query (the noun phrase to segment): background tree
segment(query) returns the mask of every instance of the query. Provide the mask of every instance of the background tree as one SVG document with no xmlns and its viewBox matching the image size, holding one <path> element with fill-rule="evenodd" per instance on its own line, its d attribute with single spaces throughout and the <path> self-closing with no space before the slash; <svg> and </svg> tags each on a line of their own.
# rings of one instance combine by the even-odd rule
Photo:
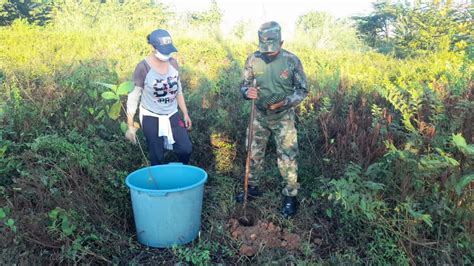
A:
<svg viewBox="0 0 474 266">
<path fill-rule="evenodd" d="M 374 12 L 368 16 L 362 17 L 353 17 L 357 24 L 357 28 L 361 37 L 370 46 L 382 52 L 387 53 L 393 52 L 399 57 L 409 57 L 431 53 L 451 50 L 456 51 L 464 50 L 472 46 L 472 15 L 469 11 L 469 6 L 465 4 L 455 4 L 451 1 L 432 0 L 430 1 L 416 1 L 414 5 L 411 5 L 407 2 L 401 2 L 379 1 L 374 4 Z"/>
<path fill-rule="evenodd" d="M 223 14 L 215 0 L 211 1 L 211 7 L 207 10 L 200 12 L 191 12 L 187 14 L 187 19 L 188 23 L 194 26 L 202 26 L 210 28 L 220 27 L 219 26 L 222 20 Z"/>
<path fill-rule="evenodd" d="M 78 30 L 89 29 L 93 27 L 97 30 L 100 29 L 107 31 L 114 29 L 120 30 L 118 31 L 139 29 L 149 31 L 161 25 L 165 26 L 169 17 L 173 17 L 175 13 L 171 13 L 165 5 L 156 1 L 145 0 L 123 1 L 113 1 L 95 0 L 91 1 L 71 0 L 64 0 L 60 1 L 55 1 L 53 12 L 54 26 L 70 30 Z"/>
<path fill-rule="evenodd" d="M 357 28 L 363 40 L 370 46 L 374 48 L 377 48 L 382 51 L 390 50 L 391 44 L 390 45 L 391 40 L 390 39 L 393 34 L 394 23 L 396 22 L 398 14 L 403 13 L 403 6 L 400 4 L 391 4 L 390 1 L 384 0 L 373 3 L 374 12 L 367 16 L 356 16 L 352 18 L 356 21 Z"/>
<path fill-rule="evenodd" d="M 0 26 L 4 26 L 9 25 L 16 19 L 26 19 L 29 23 L 33 23 L 42 26 L 50 20 L 50 13 L 52 9 L 52 0 L 2 0 L 0 3 Z"/>
<path fill-rule="evenodd" d="M 252 33 L 253 33 L 253 26 L 251 22 L 247 20 L 239 20 L 232 29 L 232 35 L 239 39 L 244 39 L 244 38 L 249 36 L 251 32 Z M 251 36 L 255 35 L 255 34 L 251 34 Z"/>
<path fill-rule="evenodd" d="M 455 5 L 450 1 L 445 1 L 436 0 L 417 4 L 412 8 L 407 8 L 404 13 L 400 13 L 395 25 L 394 32 L 395 53 L 400 57 L 407 57 L 451 50 L 462 50 L 472 44 L 472 15 L 468 10 L 467 6 L 461 5 Z"/>
<path fill-rule="evenodd" d="M 314 48 L 327 49 L 353 49 L 360 48 L 361 43 L 357 35 L 357 33 L 350 21 L 344 20 L 337 20 L 332 15 L 323 12 L 311 11 L 299 17 L 296 23 L 297 37 L 298 42 Z"/>
</svg>

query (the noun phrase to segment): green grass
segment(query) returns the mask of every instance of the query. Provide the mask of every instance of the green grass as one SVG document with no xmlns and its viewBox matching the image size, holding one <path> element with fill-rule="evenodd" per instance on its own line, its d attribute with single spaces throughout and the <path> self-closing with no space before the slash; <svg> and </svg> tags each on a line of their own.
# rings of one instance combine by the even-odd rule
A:
<svg viewBox="0 0 474 266">
<path fill-rule="evenodd" d="M 128 173 L 146 165 L 137 146 L 127 143 L 119 126 L 125 115 L 113 120 L 106 115 L 112 103 L 99 97 L 106 89 L 95 82 L 119 84 L 130 79 L 135 66 L 148 52 L 145 36 L 148 28 L 132 27 L 120 31 L 111 26 L 89 31 L 52 25 L 44 27 L 32 26 L 18 20 L 10 27 L 0 27 L 0 206 L 1 256 L 7 264 L 20 263 L 150 264 L 159 262 L 205 264 L 272 264 L 294 263 L 301 265 L 338 264 L 452 264 L 470 264 L 473 260 L 470 221 L 473 216 L 472 195 L 468 180 L 473 170 L 472 155 L 453 143 L 453 134 L 461 133 L 468 144 L 473 142 L 471 121 L 473 112 L 472 61 L 464 53 L 442 52 L 421 58 L 402 60 L 373 52 L 317 50 L 289 42 L 285 46 L 300 57 L 308 77 L 310 94 L 298 110 L 299 170 L 301 208 L 296 219 L 285 220 L 278 213 L 281 203 L 281 179 L 277 169 L 274 143 L 270 141 L 265 172 L 261 186 L 265 194 L 253 204 L 260 209 L 261 217 L 300 235 L 303 241 L 300 250 L 291 252 L 262 247 L 255 257 L 238 256 L 239 243 L 231 238 L 226 223 L 237 207 L 233 197 L 242 187 L 245 158 L 245 132 L 250 107 L 239 94 L 241 72 L 247 55 L 256 49 L 256 44 L 210 35 L 201 38 L 183 33 L 174 36 L 184 89 L 194 128 L 190 133 L 194 151 L 191 163 L 205 169 L 210 174 L 205 189 L 201 234 L 195 241 L 185 246 L 162 250 L 147 248 L 137 244 L 128 190 L 123 182 Z M 144 147 L 143 135 L 138 133 Z"/>
</svg>

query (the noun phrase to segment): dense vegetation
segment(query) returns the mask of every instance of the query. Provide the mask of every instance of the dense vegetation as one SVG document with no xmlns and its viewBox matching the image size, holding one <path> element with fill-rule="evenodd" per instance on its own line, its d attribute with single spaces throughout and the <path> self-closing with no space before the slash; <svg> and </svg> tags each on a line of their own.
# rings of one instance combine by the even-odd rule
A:
<svg viewBox="0 0 474 266">
<path fill-rule="evenodd" d="M 469 7 L 437 1 L 416 5 L 378 3 L 373 14 L 348 20 L 337 20 L 326 14 L 312 11 L 298 19 L 296 39 L 285 41 L 285 47 L 300 57 L 309 80 L 310 95 L 298 109 L 299 167 L 301 210 L 296 218 L 284 221 L 276 212 L 281 202 L 275 154 L 269 151 L 266 176 L 263 181 L 264 197 L 258 201 L 263 217 L 301 235 L 303 240 L 300 250 L 292 252 L 262 248 L 254 258 L 238 256 L 238 243 L 229 236 L 226 223 L 236 206 L 232 198 L 241 186 L 245 154 L 244 139 L 249 107 L 238 92 L 244 60 L 256 47 L 256 30 L 241 22 L 231 36 L 222 36 L 216 27 L 222 17 L 216 4 L 206 12 L 172 16 L 168 7 L 143 1 L 0 1 L 0 130 L 0 242 L 2 263 L 134 263 L 185 262 L 194 264 L 251 262 L 255 263 L 342 264 L 473 264 L 473 222 L 474 138 L 473 134 L 474 106 L 472 19 Z M 144 37 L 157 26 L 170 29 L 177 47 L 185 93 L 194 127 L 190 134 L 194 147 L 192 162 L 209 172 L 204 201 L 202 232 L 192 244 L 167 250 L 149 249 L 137 244 L 129 196 L 124 180 L 128 173 L 147 164 L 138 147 L 126 141 L 121 128 L 125 115 L 122 109 L 133 68 L 149 51 Z M 242 38 L 248 30 L 255 39 Z"/>
</svg>

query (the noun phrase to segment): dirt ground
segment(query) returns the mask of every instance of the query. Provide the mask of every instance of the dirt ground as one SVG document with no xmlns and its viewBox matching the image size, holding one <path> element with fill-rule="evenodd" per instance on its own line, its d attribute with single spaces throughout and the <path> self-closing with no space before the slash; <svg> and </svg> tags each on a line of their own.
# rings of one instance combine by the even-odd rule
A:
<svg viewBox="0 0 474 266">
<path fill-rule="evenodd" d="M 255 255 L 261 248 L 282 248 L 288 250 L 295 250 L 299 248 L 300 244 L 300 236 L 294 233 L 290 233 L 285 229 L 281 228 L 273 223 L 259 220 L 252 226 L 244 226 L 240 225 L 238 220 L 233 218 L 228 221 L 228 226 L 231 234 L 234 239 L 242 241 L 242 244 L 239 251 L 240 255 L 251 256 Z"/>
</svg>

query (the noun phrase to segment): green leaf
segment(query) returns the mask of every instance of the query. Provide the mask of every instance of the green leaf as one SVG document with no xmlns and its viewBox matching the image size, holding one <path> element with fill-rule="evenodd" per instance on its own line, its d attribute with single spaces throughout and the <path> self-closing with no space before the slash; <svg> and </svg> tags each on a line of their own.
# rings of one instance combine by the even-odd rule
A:
<svg viewBox="0 0 474 266">
<path fill-rule="evenodd" d="M 421 217 L 422 221 L 426 223 L 429 227 L 432 227 L 433 225 L 431 217 L 429 214 L 425 214 L 421 215 Z"/>
<path fill-rule="evenodd" d="M 408 209 L 407 209 L 409 214 L 414 218 L 418 220 L 422 220 L 424 222 L 429 226 L 432 227 L 432 223 L 431 216 L 428 214 L 423 214 L 423 210 L 418 211 L 414 211 L 414 210 L 410 208 Z"/>
<path fill-rule="evenodd" d="M 474 145 L 468 145 L 466 142 L 465 138 L 459 133 L 459 134 L 453 135 L 452 140 L 455 146 L 463 153 L 467 155 L 474 155 Z"/>
<path fill-rule="evenodd" d="M 7 220 L 6 225 L 8 225 L 10 227 L 14 226 L 15 223 L 13 219 L 11 219 L 11 218 Z"/>
<path fill-rule="evenodd" d="M 17 226 L 16 228 L 15 221 L 12 219 L 8 219 L 6 223 L 5 224 L 14 232 L 18 231 L 17 230 Z"/>
<path fill-rule="evenodd" d="M 52 210 L 48 213 L 48 215 L 52 220 L 56 220 L 58 216 L 59 211 L 56 209 Z"/>
<path fill-rule="evenodd" d="M 114 103 L 111 107 L 108 112 L 109 117 L 113 120 L 116 120 L 120 115 L 121 103 L 118 99 L 118 101 Z"/>
<path fill-rule="evenodd" d="M 3 208 L 0 208 L 0 219 L 2 219 L 6 217 L 6 214 Z"/>
<path fill-rule="evenodd" d="M 120 84 L 116 92 L 118 96 L 125 95 L 126 95 L 131 91 L 132 91 L 134 87 L 134 83 L 130 81 L 128 81 Z"/>
<path fill-rule="evenodd" d="M 128 127 L 127 123 L 126 123 L 122 121 L 120 125 L 120 128 L 123 133 L 127 133 L 126 132 L 128 128 Z"/>
<path fill-rule="evenodd" d="M 75 226 L 70 224 L 67 217 L 64 217 L 61 224 L 61 228 L 63 232 L 66 236 L 68 236 L 72 235 L 74 230 L 75 230 Z"/>
<path fill-rule="evenodd" d="M 106 99 L 107 100 L 117 100 L 119 99 L 118 94 L 117 96 L 114 92 L 108 91 L 101 93 L 102 98 Z"/>
<path fill-rule="evenodd" d="M 454 133 L 452 139 L 454 144 L 459 148 L 466 148 L 467 146 L 467 144 L 463 136 L 459 133 L 459 134 L 454 135 Z"/>
<path fill-rule="evenodd" d="M 333 214 L 333 212 L 331 208 L 329 208 L 325 210 L 325 214 L 330 218 L 332 218 Z"/>
<path fill-rule="evenodd" d="M 100 110 L 96 117 L 94 118 L 97 120 L 98 120 L 104 116 L 105 111 L 104 110 Z"/>
<path fill-rule="evenodd" d="M 89 95 L 88 96 L 94 99 L 96 99 L 98 95 L 98 93 L 96 89 L 90 89 L 85 92 Z"/>
<path fill-rule="evenodd" d="M 365 199 L 361 199 L 360 203 L 360 207 L 363 212 L 366 212 L 367 210 L 367 205 Z"/>
<path fill-rule="evenodd" d="M 365 184 L 366 187 L 372 190 L 379 190 L 384 188 L 384 184 L 380 183 L 378 183 L 371 181 L 366 181 Z"/>
<path fill-rule="evenodd" d="M 86 238 L 89 240 L 94 240 L 95 241 L 100 239 L 97 235 L 93 234 L 91 234 Z"/>
<path fill-rule="evenodd" d="M 474 180 L 474 173 L 472 173 L 467 175 L 466 175 L 462 177 L 460 181 L 455 185 L 455 190 L 457 194 L 457 195 L 461 195 L 463 191 L 464 187 Z"/>
<path fill-rule="evenodd" d="M 471 155 L 469 156 L 474 156 L 474 145 L 471 145 L 471 144 L 467 146 L 466 150 L 466 154 Z"/>
<path fill-rule="evenodd" d="M 4 146 L 0 148 L 0 158 L 3 158 L 5 154 L 8 147 L 8 144 L 5 144 Z"/>
<path fill-rule="evenodd" d="M 99 82 L 95 82 L 95 84 L 101 85 L 115 92 L 117 87 L 116 85 L 112 84 Z"/>
</svg>

